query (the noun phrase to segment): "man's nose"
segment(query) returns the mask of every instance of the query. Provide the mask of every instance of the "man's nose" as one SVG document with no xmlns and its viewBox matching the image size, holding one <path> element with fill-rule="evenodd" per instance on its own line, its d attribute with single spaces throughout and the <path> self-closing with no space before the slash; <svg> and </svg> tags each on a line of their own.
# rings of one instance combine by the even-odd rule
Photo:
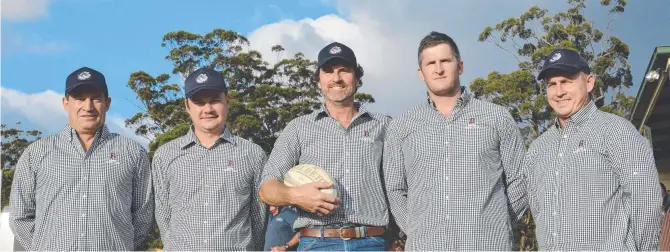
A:
<svg viewBox="0 0 670 252">
<path fill-rule="evenodd" d="M 90 110 L 89 111 L 93 109 L 94 108 L 93 104 L 93 100 L 90 98 L 88 98 L 84 100 L 82 108 L 86 110 Z"/>
</svg>

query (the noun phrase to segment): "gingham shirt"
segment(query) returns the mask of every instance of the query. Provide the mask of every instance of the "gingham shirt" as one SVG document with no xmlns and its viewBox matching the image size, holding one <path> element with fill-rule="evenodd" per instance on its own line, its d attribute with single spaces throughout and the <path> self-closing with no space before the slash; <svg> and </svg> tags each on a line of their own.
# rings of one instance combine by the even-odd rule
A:
<svg viewBox="0 0 670 252">
<path fill-rule="evenodd" d="M 391 119 L 387 116 L 367 111 L 364 107 L 360 107 L 358 116 L 354 117 L 349 127 L 345 129 L 340 123 L 328 114 L 327 110 L 323 107 L 308 115 L 301 116 L 289 122 L 275 143 L 274 148 L 264 169 L 263 182 L 273 178 L 282 181 L 285 173 L 294 166 L 300 164 L 311 164 L 324 168 L 329 175 L 335 180 L 335 185 L 338 191 L 338 196 L 341 200 L 340 207 L 332 214 L 321 217 L 298 208 L 298 217 L 294 224 L 295 229 L 311 226 L 336 225 L 354 225 L 387 226 L 389 215 L 387 202 L 382 182 L 381 169 L 383 140 L 387 126 Z"/>
<path fill-rule="evenodd" d="M 657 250 L 661 224 L 663 220 L 662 203 L 662 194 L 652 151 L 646 139 L 638 133 L 632 124 L 623 118 L 598 110 L 592 101 L 587 106 L 571 117 L 563 129 L 554 125 L 532 143 L 524 163 L 528 178 L 530 207 L 536 224 L 536 234 L 540 250 Z"/>
<path fill-rule="evenodd" d="M 153 158 L 152 170 L 156 200 L 156 218 L 165 250 L 263 250 L 267 213 L 267 207 L 259 200 L 257 190 L 261 171 L 267 156 L 260 146 L 234 135 L 226 128 L 220 139 L 210 148 L 202 147 L 191 128 L 186 135 L 171 141 L 159 147 Z"/>
<path fill-rule="evenodd" d="M 27 250 L 134 250 L 143 244 L 148 233 L 153 226 L 154 201 L 151 186 L 150 165 L 146 151 L 141 145 L 125 137 L 109 132 L 106 126 L 101 127 L 88 151 L 84 151 L 74 129 L 67 126 L 59 133 L 36 141 L 28 146 L 22 154 L 17 164 L 12 186 L 10 202 L 10 226 L 21 245 Z"/>
<path fill-rule="evenodd" d="M 472 98 L 470 93 L 463 88 L 463 92 L 451 114 L 446 117 L 438 111 L 430 100 L 416 106 L 394 119 L 389 126 L 384 148 L 384 172 L 391 211 L 401 229 L 407 236 L 406 250 L 511 250 L 513 242 L 512 224 L 525 212 L 526 202 L 521 169 L 525 148 L 518 126 L 505 108 L 491 103 Z"/>
</svg>

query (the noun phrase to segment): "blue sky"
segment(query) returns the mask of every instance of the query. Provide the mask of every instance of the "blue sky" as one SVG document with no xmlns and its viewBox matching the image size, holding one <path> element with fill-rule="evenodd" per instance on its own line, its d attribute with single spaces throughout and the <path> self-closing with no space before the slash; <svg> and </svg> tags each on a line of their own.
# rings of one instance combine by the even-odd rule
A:
<svg viewBox="0 0 670 252">
<path fill-rule="evenodd" d="M 181 30 L 197 33 L 205 33 L 215 28 L 233 30 L 249 36 L 253 48 L 267 54 L 271 45 L 281 43 L 290 52 L 301 51 L 314 58 L 321 47 L 335 39 L 350 45 L 356 52 L 366 70 L 365 85 L 361 91 L 372 93 L 378 101 L 372 108 L 391 115 L 401 112 L 423 99 L 425 87 L 416 76 L 415 57 L 416 43 L 429 31 L 436 30 L 451 34 L 459 44 L 466 63 L 466 72 L 462 77 L 463 85 L 494 70 L 507 72 L 515 69 L 514 57 L 489 43 L 476 42 L 476 37 L 486 25 L 492 25 L 507 17 L 520 15 L 533 4 L 538 4 L 554 13 L 567 7 L 564 1 L 537 1 L 523 0 L 506 2 L 505 6 L 491 6 L 500 1 L 442 1 L 438 0 L 412 1 L 391 0 L 382 5 L 376 0 L 294 0 L 286 1 L 142 0 L 2 0 L 2 54 L 1 58 L 2 122 L 10 125 L 19 120 L 27 127 L 38 128 L 49 134 L 58 130 L 66 123 L 58 95 L 62 95 L 66 76 L 72 71 L 82 66 L 89 66 L 105 74 L 113 101 L 110 114 L 116 130 L 131 135 L 130 130 L 124 130 L 122 121 L 140 110 L 134 106 L 135 96 L 126 86 L 130 73 L 141 69 L 153 75 L 171 72 L 171 63 L 164 59 L 168 51 L 160 46 L 162 36 L 167 32 Z M 630 62 L 633 68 L 634 86 L 628 93 L 636 94 L 654 46 L 670 45 L 670 33 L 666 32 L 670 23 L 670 0 L 665 0 L 630 1 L 625 13 L 616 20 L 614 33 L 631 46 Z M 602 26 L 607 20 L 606 12 L 589 1 L 588 15 Z"/>
</svg>

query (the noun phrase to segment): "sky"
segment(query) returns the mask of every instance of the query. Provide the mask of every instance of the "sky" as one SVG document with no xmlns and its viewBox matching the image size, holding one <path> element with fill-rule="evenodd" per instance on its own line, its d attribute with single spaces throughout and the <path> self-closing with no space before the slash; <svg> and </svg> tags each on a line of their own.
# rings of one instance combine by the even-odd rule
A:
<svg viewBox="0 0 670 252">
<path fill-rule="evenodd" d="M 134 135 L 133 130 L 124 126 L 124 121 L 140 111 L 135 95 L 126 85 L 131 73 L 142 69 L 152 75 L 171 72 L 172 63 L 164 59 L 169 50 L 160 46 L 163 34 L 180 30 L 203 34 L 218 28 L 236 31 L 248 37 L 251 49 L 260 51 L 271 63 L 275 60 L 270 51 L 271 45 L 280 44 L 286 49 L 285 56 L 300 52 L 315 60 L 319 49 L 336 40 L 354 49 L 360 64 L 365 68 L 364 84 L 360 91 L 372 94 L 377 102 L 368 106 L 371 110 L 394 116 L 425 100 L 426 86 L 417 76 L 416 52 L 420 39 L 432 30 L 450 34 L 458 45 L 466 68 L 460 82 L 467 86 L 474 78 L 485 77 L 490 71 L 509 72 L 516 69 L 516 59 L 510 54 L 491 43 L 477 42 L 478 35 L 487 26 L 492 26 L 509 17 L 517 17 L 534 4 L 547 9 L 552 14 L 569 8 L 567 1 L 549 0 L 521 0 L 509 1 L 483 0 L 454 1 L 438 0 L 288 0 L 281 1 L 255 0 L 242 1 L 185 0 L 2 0 L 0 8 L 1 36 L 0 69 L 1 122 L 11 127 L 20 120 L 22 128 L 40 130 L 47 135 L 58 132 L 68 122 L 61 103 L 67 74 L 85 65 L 105 74 L 112 99 L 107 125 L 115 132 L 126 135 L 146 145 L 148 140 Z M 636 95 L 653 51 L 656 46 L 670 45 L 670 0 L 628 1 L 625 13 L 617 17 L 613 24 L 613 35 L 618 36 L 631 47 L 629 62 L 632 66 L 634 86 L 627 93 Z M 608 22 L 607 10 L 598 5 L 598 0 L 587 1 L 587 15 L 600 28 Z"/>
</svg>

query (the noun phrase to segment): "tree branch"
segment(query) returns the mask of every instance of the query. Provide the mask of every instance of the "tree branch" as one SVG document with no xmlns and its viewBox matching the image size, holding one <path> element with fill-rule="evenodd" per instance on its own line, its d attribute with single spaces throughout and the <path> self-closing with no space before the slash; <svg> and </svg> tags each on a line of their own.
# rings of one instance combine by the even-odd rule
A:
<svg viewBox="0 0 670 252">
<path fill-rule="evenodd" d="M 521 64 L 522 61 L 519 58 L 516 53 L 514 53 L 510 51 L 502 46 L 496 41 L 492 39 L 489 39 L 489 41 L 493 43 L 500 48 L 505 51 L 506 51 L 514 56 L 518 63 Z M 494 37 L 496 36 L 492 35 L 490 36 Z"/>
</svg>

